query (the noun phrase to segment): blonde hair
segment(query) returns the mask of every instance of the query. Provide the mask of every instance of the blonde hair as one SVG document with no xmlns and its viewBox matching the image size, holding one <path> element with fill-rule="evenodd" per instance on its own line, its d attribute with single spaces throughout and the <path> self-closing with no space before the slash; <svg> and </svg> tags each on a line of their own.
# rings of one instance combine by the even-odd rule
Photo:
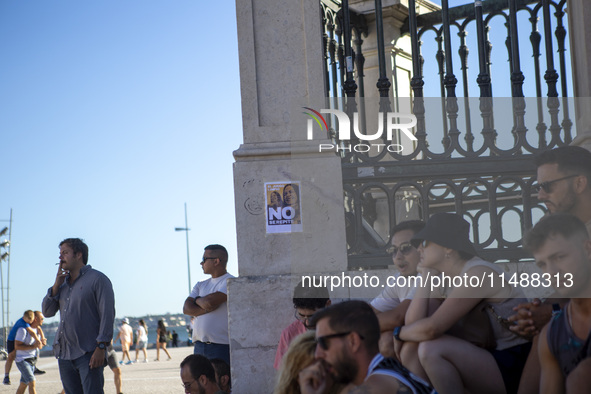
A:
<svg viewBox="0 0 591 394">
<path fill-rule="evenodd" d="M 300 389 L 298 381 L 298 376 L 301 370 L 307 367 L 315 361 L 314 353 L 316 348 L 315 331 L 307 331 L 294 339 L 291 343 L 281 362 L 280 373 L 274 390 L 274 394 L 300 394 Z M 328 392 L 328 394 L 334 394 L 339 393 L 344 386 L 336 383 Z"/>
<path fill-rule="evenodd" d="M 34 312 L 31 310 L 26 310 L 23 315 L 23 318 L 29 318 L 32 322 L 35 318 Z"/>
</svg>

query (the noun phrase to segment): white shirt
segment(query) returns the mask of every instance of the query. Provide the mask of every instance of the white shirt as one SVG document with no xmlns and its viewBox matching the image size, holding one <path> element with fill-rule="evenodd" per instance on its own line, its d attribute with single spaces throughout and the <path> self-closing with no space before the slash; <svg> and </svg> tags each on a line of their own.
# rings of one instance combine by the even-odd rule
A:
<svg viewBox="0 0 591 394">
<path fill-rule="evenodd" d="M 403 287 L 393 286 L 386 286 L 378 296 L 371 301 L 370 305 L 380 312 L 383 312 L 391 310 L 397 307 L 404 300 L 413 298 L 417 288 L 413 286 L 416 282 L 413 280 L 409 280 L 399 279 L 400 273 L 395 274 L 396 282 L 392 281 L 390 284 L 400 283 L 401 284 L 407 284 Z"/>
<path fill-rule="evenodd" d="M 193 334 L 192 341 L 210 342 L 220 344 L 229 344 L 227 302 L 223 302 L 218 308 L 213 311 L 197 317 L 193 318 Z M 197 283 L 191 292 L 190 297 L 194 298 L 199 297 L 203 297 L 216 292 L 227 294 L 227 279 L 235 277 L 227 273 L 219 277 L 209 279 Z"/>
<path fill-rule="evenodd" d="M 25 328 L 21 327 L 17 331 L 15 338 L 15 342 L 18 341 L 23 342 L 24 345 L 33 345 L 35 341 L 34 339 Z M 16 350 L 16 362 L 20 362 L 28 358 L 32 358 L 36 357 L 36 349 L 29 350 Z"/>
<path fill-rule="evenodd" d="M 138 335 L 139 341 L 147 343 L 148 339 L 147 333 L 145 328 L 141 325 L 139 325 L 138 330 Z"/>
</svg>

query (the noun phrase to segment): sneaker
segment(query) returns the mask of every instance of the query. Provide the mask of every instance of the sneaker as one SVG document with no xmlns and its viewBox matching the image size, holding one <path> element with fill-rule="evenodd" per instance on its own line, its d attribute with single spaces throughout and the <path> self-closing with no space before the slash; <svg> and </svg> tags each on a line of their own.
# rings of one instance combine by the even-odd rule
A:
<svg viewBox="0 0 591 394">
<path fill-rule="evenodd" d="M 39 369 L 35 367 L 34 374 L 37 375 L 41 375 L 46 373 L 46 371 L 40 370 Z"/>
<path fill-rule="evenodd" d="M 129 361 L 124 364 L 127 365 L 133 364 L 133 363 L 130 359 Z"/>
<path fill-rule="evenodd" d="M 144 363 L 148 363 L 148 360 L 146 359 L 142 362 Z"/>
<path fill-rule="evenodd" d="M 123 365 L 123 361 L 122 360 L 118 362 L 120 363 L 118 364 Z"/>
<path fill-rule="evenodd" d="M 9 377 L 10 376 L 5 376 L 4 381 L 3 379 L 3 384 L 6 385 L 10 385 L 11 383 Z"/>
</svg>

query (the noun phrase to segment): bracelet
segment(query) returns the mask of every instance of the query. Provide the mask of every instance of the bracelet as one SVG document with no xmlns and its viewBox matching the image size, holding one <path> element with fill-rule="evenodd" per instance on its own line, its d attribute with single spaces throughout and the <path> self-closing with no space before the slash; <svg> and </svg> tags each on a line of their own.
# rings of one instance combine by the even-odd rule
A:
<svg viewBox="0 0 591 394">
<path fill-rule="evenodd" d="M 554 317 L 560 313 L 561 311 L 561 309 L 560 304 L 556 303 L 555 303 L 553 304 L 552 305 L 552 317 Z"/>
<path fill-rule="evenodd" d="M 398 326 L 394 328 L 393 333 L 394 338 L 399 341 L 403 342 L 404 341 L 400 338 L 400 334 L 402 327 L 403 326 Z"/>
</svg>

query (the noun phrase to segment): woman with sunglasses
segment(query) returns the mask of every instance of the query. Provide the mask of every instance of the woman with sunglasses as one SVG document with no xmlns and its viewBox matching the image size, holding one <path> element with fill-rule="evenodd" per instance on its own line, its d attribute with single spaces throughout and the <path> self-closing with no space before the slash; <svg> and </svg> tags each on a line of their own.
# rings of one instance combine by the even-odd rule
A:
<svg viewBox="0 0 591 394">
<path fill-rule="evenodd" d="M 531 343 L 508 329 L 505 317 L 512 314 L 512 308 L 524 300 L 521 290 L 513 288 L 509 283 L 501 281 L 499 274 L 503 272 L 500 268 L 477 257 L 475 249 L 469 239 L 470 224 L 458 215 L 446 213 L 434 214 L 428 221 L 426 227 L 413 237 L 413 242 L 418 245 L 421 256 L 419 267 L 424 279 L 434 276 L 456 278 L 456 287 L 444 288 L 438 300 L 434 299 L 430 289 L 431 283 L 425 283 L 418 288 L 406 314 L 405 326 L 394 328 L 394 337 L 403 343 L 401 354 L 403 364 L 417 375 L 428 379 L 440 394 L 465 392 L 486 393 L 512 393 L 517 391 L 520 377 Z M 460 332 L 484 331 L 491 328 L 492 349 L 487 350 L 456 336 L 448 335 L 450 329 L 463 336 Z M 467 320 L 467 316 L 481 316 L 478 327 L 473 326 L 476 320 Z M 465 278 L 462 285 L 458 286 L 458 277 Z M 460 331 L 458 325 L 459 321 L 464 324 Z"/>
</svg>

